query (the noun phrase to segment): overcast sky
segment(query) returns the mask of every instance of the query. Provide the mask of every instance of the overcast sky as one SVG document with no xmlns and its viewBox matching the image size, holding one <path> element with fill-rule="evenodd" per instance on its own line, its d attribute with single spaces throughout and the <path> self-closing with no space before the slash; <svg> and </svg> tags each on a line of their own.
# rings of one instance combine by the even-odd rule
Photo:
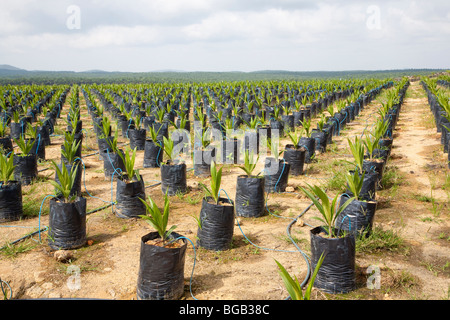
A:
<svg viewBox="0 0 450 320">
<path fill-rule="evenodd" d="M 286 70 L 297 71 L 381 70 L 412 68 L 450 68 L 450 0 L 405 0 L 383 1 L 330 0 L 322 1 L 300 0 L 69 0 L 0 0 L 0 64 L 8 64 L 29 70 L 63 70 L 82 71 L 94 69 L 117 71 L 145 72 L 154 70 L 223 71 Z"/>
</svg>

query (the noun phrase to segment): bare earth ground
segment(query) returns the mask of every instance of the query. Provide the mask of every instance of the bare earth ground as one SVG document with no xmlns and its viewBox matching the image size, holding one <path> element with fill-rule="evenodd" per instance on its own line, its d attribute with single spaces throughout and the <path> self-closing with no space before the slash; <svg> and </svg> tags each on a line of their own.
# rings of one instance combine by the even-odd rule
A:
<svg viewBox="0 0 450 320">
<path fill-rule="evenodd" d="M 418 82 L 413 82 L 408 91 L 394 136 L 394 147 L 387 167 L 396 173 L 395 183 L 377 193 L 378 207 L 375 217 L 375 228 L 394 231 L 404 242 L 394 251 L 380 249 L 371 253 L 357 252 L 358 289 L 345 295 L 329 295 L 314 289 L 313 299 L 407 299 L 448 299 L 450 284 L 449 170 L 424 92 Z M 270 214 L 257 219 L 241 218 L 235 228 L 232 248 L 222 252 L 213 252 L 198 248 L 195 252 L 189 243 L 185 266 L 185 299 L 212 300 L 232 299 L 237 300 L 282 300 L 288 296 L 278 272 L 274 259 L 280 261 L 290 273 L 302 280 L 306 274 L 306 262 L 287 236 L 287 226 L 310 204 L 297 188 L 307 183 L 326 185 L 339 169 L 338 159 L 349 159 L 347 137 L 361 134 L 376 118 L 375 111 L 381 100 L 375 100 L 361 112 L 360 116 L 347 126 L 326 152 L 317 156 L 318 162 L 309 165 L 305 176 L 289 178 L 289 186 L 294 188 L 294 192 L 269 195 L 267 204 Z M 34 236 L 9 247 L 6 253 L 0 255 L 0 277 L 12 287 L 14 298 L 90 298 L 127 300 L 136 299 L 136 286 L 139 264 L 140 237 L 154 230 L 143 220 L 126 220 L 116 217 L 110 207 L 89 215 L 87 224 L 89 245 L 74 251 L 71 260 L 65 263 L 56 261 L 46 242 L 47 232 Z M 47 181 L 55 176 L 51 169 L 39 173 L 39 180 L 32 185 L 23 187 L 24 202 L 28 203 L 35 216 L 12 223 L 2 223 L 0 230 L 1 247 L 48 223 L 48 199 L 44 201 L 41 220 L 37 216 L 43 199 L 54 191 Z M 193 216 L 199 216 L 202 194 L 197 182 L 209 183 L 209 179 L 196 178 L 190 170 L 188 176 L 189 194 L 171 197 L 171 215 L 169 223 L 177 225 L 176 231 L 195 242 L 197 224 Z M 88 201 L 88 210 L 102 207 L 115 197 L 115 184 L 103 174 L 103 163 L 96 154 L 85 158 L 87 192 L 83 193 Z M 309 256 L 309 230 L 319 222 L 311 218 L 318 213 L 312 208 L 291 228 L 291 234 L 300 248 Z M 139 151 L 137 165 L 148 187 L 146 191 L 159 205 L 163 202 L 160 186 L 151 186 L 160 180 L 159 169 L 142 169 L 143 151 Z M 83 156 L 88 155 L 98 150 L 83 98 L 80 94 L 86 138 L 83 143 Z M 222 187 L 232 199 L 235 195 L 236 176 L 243 173 L 238 167 L 225 166 Z M 374 265 L 380 268 L 381 288 L 372 290 L 366 288 L 367 268 Z M 60 160 L 61 136 L 55 136 L 46 151 L 46 159 Z M 74 274 L 70 266 L 78 268 L 79 289 L 73 289 Z M 62 134 L 65 124 L 60 118 L 58 134 Z M 50 168 L 50 163 L 46 161 L 39 165 L 40 169 Z M 190 294 L 190 282 L 195 257 L 195 263 Z"/>
</svg>

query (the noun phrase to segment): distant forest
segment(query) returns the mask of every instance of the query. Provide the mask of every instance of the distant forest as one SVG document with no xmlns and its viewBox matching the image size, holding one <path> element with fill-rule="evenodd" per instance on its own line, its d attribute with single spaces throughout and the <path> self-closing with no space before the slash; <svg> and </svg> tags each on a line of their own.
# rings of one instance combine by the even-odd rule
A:
<svg viewBox="0 0 450 320">
<path fill-rule="evenodd" d="M 0 71 L 0 85 L 19 85 L 42 84 L 52 85 L 71 84 L 85 84 L 102 83 L 106 84 L 115 83 L 119 84 L 132 83 L 183 83 L 231 81 L 270 81 L 281 80 L 298 81 L 315 79 L 380 78 L 399 78 L 405 76 L 427 76 L 447 70 L 431 69 L 416 69 L 394 70 L 366 71 L 338 71 L 302 72 L 280 71 L 233 72 L 145 72 L 141 73 L 115 72 L 94 71 L 90 72 L 77 72 L 61 71 L 62 72 L 44 71 L 8 70 L 4 69 Z"/>
</svg>

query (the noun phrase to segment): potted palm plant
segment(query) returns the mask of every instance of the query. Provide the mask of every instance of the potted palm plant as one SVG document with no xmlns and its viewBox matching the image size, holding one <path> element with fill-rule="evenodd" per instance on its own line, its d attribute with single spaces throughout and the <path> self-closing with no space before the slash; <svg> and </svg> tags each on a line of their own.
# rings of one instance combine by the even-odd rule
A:
<svg viewBox="0 0 450 320">
<path fill-rule="evenodd" d="M 186 239 L 178 233 L 174 232 L 176 225 L 167 230 L 170 208 L 169 197 L 165 194 L 164 199 L 164 206 L 162 212 L 149 195 L 147 201 L 140 199 L 145 206 L 147 214 L 139 216 L 146 221 L 156 230 L 144 235 L 141 239 L 139 270 L 137 284 L 137 296 L 138 300 L 176 300 L 181 298 L 184 293 L 184 268 L 187 243 Z"/>
<path fill-rule="evenodd" d="M 0 152 L 3 152 L 7 154 L 13 151 L 13 146 L 11 137 L 8 135 L 7 134 L 7 129 L 8 127 L 5 121 L 0 121 L 0 147 L 1 151 Z"/>
<path fill-rule="evenodd" d="M 65 165 L 59 167 L 53 160 L 52 163 L 59 181 L 50 180 L 50 182 L 55 188 L 57 197 L 53 197 L 50 202 L 48 241 L 50 247 L 55 250 L 66 250 L 75 249 L 83 246 L 86 242 L 86 199 L 81 196 L 74 195 L 72 189 L 76 180 L 77 170 L 74 165 L 69 172 Z"/>
<path fill-rule="evenodd" d="M 291 144 L 286 144 L 283 157 L 290 165 L 290 174 L 295 176 L 302 175 L 305 161 L 306 153 L 306 148 L 300 146 L 300 142 L 303 132 L 303 127 L 299 130 L 295 130 L 287 133 L 288 136 L 291 141 Z"/>
<path fill-rule="evenodd" d="M 259 156 L 255 158 L 254 154 L 247 151 L 245 151 L 244 158 L 244 164 L 240 167 L 245 173 L 245 175 L 238 175 L 237 179 L 236 188 L 235 204 L 236 210 L 236 216 L 249 217 L 259 217 L 265 214 L 265 204 L 264 193 L 265 177 L 263 176 L 253 174 L 257 164 Z"/>
<path fill-rule="evenodd" d="M 30 153 L 36 154 L 37 158 L 40 159 L 45 160 L 45 144 L 43 140 L 39 134 L 38 133 L 38 128 L 34 126 L 29 125 L 27 128 L 26 132 L 26 136 L 29 136 L 28 140 L 34 141 L 32 149 L 31 148 Z"/>
<path fill-rule="evenodd" d="M 376 184 L 378 190 L 381 186 L 381 182 L 384 169 L 386 161 L 386 159 L 381 158 L 379 152 L 377 152 L 379 145 L 379 138 L 367 132 L 364 137 L 363 142 L 367 152 L 366 151 L 365 159 L 363 162 L 363 170 L 366 172 L 377 172 L 377 179 Z"/>
<path fill-rule="evenodd" d="M 104 155 L 105 151 L 109 149 L 109 142 L 112 138 L 112 130 L 111 121 L 109 117 L 105 116 L 103 116 L 99 122 L 99 123 L 94 124 L 97 126 L 97 141 L 98 145 L 99 153 L 101 157 Z"/>
<path fill-rule="evenodd" d="M 73 167 L 76 172 L 75 179 L 72 188 L 71 195 L 81 196 L 81 188 L 82 168 L 79 164 L 81 160 L 81 151 L 80 144 L 81 142 L 74 139 L 74 135 L 66 132 L 66 138 L 61 148 L 61 159 L 60 170 L 61 166 L 65 166 L 68 172 L 71 172 Z M 55 177 L 55 181 L 59 182 L 58 174 Z"/>
<path fill-rule="evenodd" d="M 352 233 L 356 236 L 364 235 L 369 236 L 371 232 L 377 204 L 376 200 L 368 200 L 360 199 L 358 195 L 360 194 L 364 180 L 364 172 L 360 176 L 356 170 L 352 173 L 347 173 L 346 178 L 347 184 L 353 195 L 354 195 L 353 199 L 350 203 L 339 215 L 336 220 L 336 228 Z M 341 207 L 350 198 L 347 194 L 342 194 L 340 202 Z"/>
<path fill-rule="evenodd" d="M 19 153 L 14 153 L 14 167 L 15 165 L 14 174 L 14 179 L 21 182 L 22 185 L 29 185 L 36 178 L 38 174 L 37 165 L 37 157 L 35 153 L 31 153 L 32 148 L 35 141 L 26 139 L 23 134 L 19 139 L 14 140 L 21 152 Z"/>
<path fill-rule="evenodd" d="M 132 149 L 137 148 L 137 150 L 145 150 L 146 133 L 146 129 L 144 128 L 141 120 L 142 120 L 141 116 L 139 114 L 135 116 L 134 123 L 134 128 L 130 128 L 128 131 L 128 137 L 130 142 L 130 146 Z"/>
<path fill-rule="evenodd" d="M 222 171 L 223 167 L 217 169 L 215 162 L 211 162 L 211 168 L 210 189 L 203 184 L 199 184 L 204 188 L 206 195 L 203 199 L 199 218 L 197 220 L 199 224 L 197 234 L 197 244 L 202 247 L 208 250 L 221 251 L 229 249 L 232 241 L 234 226 L 234 204 L 232 200 L 228 198 L 224 198 L 220 197 Z"/>
<path fill-rule="evenodd" d="M 118 133 L 116 130 L 113 136 L 106 140 L 108 146 L 102 153 L 101 158 L 103 159 L 103 163 L 105 178 L 116 180 L 120 174 L 122 172 L 126 169 L 123 160 L 123 150 L 118 147 Z"/>
<path fill-rule="evenodd" d="M 286 190 L 287 185 L 290 172 L 291 165 L 284 158 L 280 159 L 281 152 L 279 149 L 279 143 L 276 139 L 272 138 L 266 140 L 269 148 L 271 152 L 271 157 L 266 157 L 264 166 L 265 186 L 265 191 L 270 193 L 283 192 Z"/>
<path fill-rule="evenodd" d="M 350 173 L 354 173 L 352 172 L 355 171 L 360 175 L 364 174 L 363 184 L 361 188 L 360 194 L 357 196 L 361 199 L 368 200 L 375 200 L 376 185 L 378 176 L 377 172 L 373 168 L 367 172 L 364 167 L 364 162 L 367 160 L 364 160 L 365 148 L 363 143 L 361 139 L 355 136 L 354 141 L 348 138 L 347 140 L 349 144 L 351 152 L 354 158 L 355 170 L 351 170 Z M 347 190 L 346 193 L 350 195 L 350 196 L 354 196 L 351 190 Z"/>
<path fill-rule="evenodd" d="M 178 193 L 182 194 L 187 192 L 187 185 L 186 164 L 175 157 L 174 150 L 174 144 L 173 140 L 163 137 L 163 145 L 159 145 L 163 150 L 166 158 L 165 162 L 161 163 L 160 167 L 161 173 L 161 185 L 162 193 L 171 196 L 175 195 Z"/>
<path fill-rule="evenodd" d="M 15 180 L 13 176 L 15 167 L 14 164 L 14 159 L 13 155 L 8 155 L 1 153 L 0 154 L 0 222 L 13 221 L 20 220 L 23 215 L 22 189 L 20 182 Z"/>
<path fill-rule="evenodd" d="M 125 168 L 124 172 L 118 175 L 116 190 L 116 199 L 115 214 L 121 218 L 135 218 L 145 214 L 145 207 L 140 199 L 145 199 L 145 186 L 144 181 L 138 170 L 135 169 L 136 151 L 136 147 L 132 150 L 128 147 L 123 153 L 119 153 Z"/>
<path fill-rule="evenodd" d="M 143 168 L 155 168 L 159 167 L 162 161 L 164 152 L 162 147 L 164 142 L 158 139 L 159 131 L 156 131 L 153 126 L 149 126 L 147 130 L 149 134 L 149 138 L 147 138 L 145 142 L 145 146 L 143 164 Z M 159 130 L 162 128 L 160 127 L 157 129 Z"/>
<path fill-rule="evenodd" d="M 334 198 L 329 198 L 325 191 L 318 186 L 312 186 L 307 183 L 307 187 L 300 187 L 306 196 L 312 201 L 320 216 L 315 218 L 323 224 L 310 230 L 311 252 L 311 265 L 314 270 L 322 255 L 326 256 L 324 257 L 313 286 L 329 293 L 346 293 L 355 289 L 355 238 L 354 234 L 343 232 L 335 227 L 336 219 L 345 209 L 351 202 L 354 198 L 350 198 L 340 207 L 338 201 L 340 195 L 336 194 Z"/>
<path fill-rule="evenodd" d="M 210 177 L 210 170 L 211 162 L 215 160 L 216 152 L 216 148 L 211 145 L 210 132 L 209 130 L 202 131 L 196 128 L 194 133 L 195 135 L 195 145 L 193 154 L 194 164 L 194 175 L 198 177 Z"/>
<path fill-rule="evenodd" d="M 26 132 L 27 122 L 22 120 L 21 118 L 20 111 L 18 110 L 14 110 L 12 114 L 12 120 L 10 124 L 10 131 L 12 139 L 19 139 L 23 134 L 24 136 Z"/>
<path fill-rule="evenodd" d="M 326 152 L 326 150 L 328 139 L 328 134 L 324 129 L 326 122 L 326 118 L 324 114 L 322 113 L 320 118 L 317 124 L 317 129 L 312 129 L 311 136 L 313 138 L 316 140 L 315 147 L 316 150 L 322 153 Z"/>
<path fill-rule="evenodd" d="M 305 162 L 306 163 L 311 163 L 315 157 L 316 143 L 316 139 L 311 136 L 312 132 L 311 131 L 311 119 L 307 119 L 302 122 L 303 131 L 305 136 L 301 138 L 298 144 L 298 146 L 300 146 L 306 149 Z"/>
<path fill-rule="evenodd" d="M 282 111 L 281 106 L 274 106 L 273 111 L 273 115 L 270 121 L 271 132 L 275 131 L 273 130 L 278 130 L 279 136 L 279 137 L 283 137 L 284 135 L 284 129 L 285 129 L 283 121 L 281 121 L 281 113 Z"/>
</svg>

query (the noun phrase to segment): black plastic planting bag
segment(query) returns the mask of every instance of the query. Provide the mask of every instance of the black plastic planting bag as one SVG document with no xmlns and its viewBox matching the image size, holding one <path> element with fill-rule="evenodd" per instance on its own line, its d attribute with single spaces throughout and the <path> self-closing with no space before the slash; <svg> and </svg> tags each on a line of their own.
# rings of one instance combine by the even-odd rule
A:
<svg viewBox="0 0 450 320">
<path fill-rule="evenodd" d="M 48 127 L 44 125 L 42 126 L 40 126 L 38 132 L 37 132 L 45 146 L 49 146 L 51 143 L 50 137 L 50 133 Z"/>
<path fill-rule="evenodd" d="M 223 164 L 238 164 L 240 160 L 241 156 L 240 157 L 241 147 L 241 140 L 239 140 L 235 138 L 236 139 L 227 139 L 221 140 L 221 146 L 220 144 L 221 150 L 221 159 Z"/>
<path fill-rule="evenodd" d="M 115 212 L 118 217 L 123 218 L 137 218 L 141 215 L 146 215 L 146 208 L 144 204 L 140 199 L 145 200 L 145 185 L 142 177 L 140 177 L 139 181 L 135 178 L 131 181 L 126 182 L 126 180 L 122 178 L 117 179 L 116 194 L 116 201 Z M 126 178 L 126 175 L 123 177 Z"/>
<path fill-rule="evenodd" d="M 285 148 L 283 157 L 290 165 L 290 174 L 295 176 L 302 175 L 305 161 L 306 153 L 306 149 L 302 147 L 297 148 L 290 144 L 288 144 Z"/>
<path fill-rule="evenodd" d="M 143 165 L 144 168 L 155 168 L 160 166 L 160 164 L 163 160 L 163 155 L 164 151 L 161 147 L 164 143 L 161 141 L 157 143 L 150 139 L 147 139 L 145 142 L 144 154 Z"/>
<path fill-rule="evenodd" d="M 184 294 L 184 273 L 185 257 L 187 244 L 186 239 L 182 238 L 183 244 L 180 248 L 169 248 L 146 244 L 147 241 L 159 238 L 159 234 L 155 231 L 146 235 L 141 238 L 140 261 L 137 285 L 137 300 L 176 300 L 181 298 Z M 178 233 L 173 232 L 170 236 L 173 240 L 181 237 Z"/>
<path fill-rule="evenodd" d="M 229 249 L 232 241 L 234 226 L 234 205 L 231 200 L 223 198 L 219 198 L 219 204 L 215 204 L 213 199 L 209 197 L 203 199 L 202 206 L 200 213 L 199 220 L 200 225 L 197 232 L 197 245 L 208 250 L 221 251 Z"/>
<path fill-rule="evenodd" d="M 185 163 L 177 164 L 166 163 L 161 165 L 161 183 L 162 193 L 171 196 L 175 195 L 178 193 L 185 193 L 187 190 L 187 184 L 186 165 Z"/>
<path fill-rule="evenodd" d="M 316 145 L 316 141 L 315 138 L 309 137 L 302 137 L 299 142 L 298 146 L 302 147 L 306 149 L 305 162 L 306 163 L 311 163 L 315 156 Z"/>
<path fill-rule="evenodd" d="M 293 112 L 294 120 L 294 127 L 298 127 L 302 125 L 304 114 L 302 111 L 295 111 Z"/>
<path fill-rule="evenodd" d="M 16 181 L 8 181 L 5 185 L 3 181 L 0 181 L 0 222 L 13 221 L 19 220 L 23 215 L 23 210 L 22 191 L 20 182 Z"/>
<path fill-rule="evenodd" d="M 370 235 L 372 228 L 377 205 L 377 202 L 373 200 L 365 201 L 353 200 L 340 214 L 336 219 L 336 223 L 335 227 L 340 230 L 352 233 L 356 236 L 362 235 L 365 232 L 366 237 Z M 346 195 L 342 195 L 340 199 L 340 207 L 344 205 L 344 203 L 350 198 Z"/>
<path fill-rule="evenodd" d="M 290 164 L 283 159 L 277 159 L 269 157 L 265 161 L 264 171 L 265 181 L 265 191 L 269 193 L 284 192 L 287 186 L 290 169 Z"/>
<path fill-rule="evenodd" d="M 46 156 L 45 149 L 45 145 L 43 140 L 41 140 L 39 136 L 35 139 L 25 139 L 28 140 L 34 141 L 34 143 L 29 153 L 31 154 L 35 154 L 39 160 L 40 159 L 45 160 L 45 154 Z"/>
<path fill-rule="evenodd" d="M 283 137 L 284 135 L 284 131 L 285 127 L 284 122 L 276 120 L 271 120 L 270 123 L 271 131 L 276 130 L 278 130 L 279 137 Z"/>
<path fill-rule="evenodd" d="M 15 139 L 20 139 L 20 137 L 26 133 L 26 129 L 27 123 L 22 121 L 18 123 L 14 122 L 11 122 L 10 125 L 10 133 L 12 138 Z"/>
<path fill-rule="evenodd" d="M 37 161 L 37 156 L 34 154 L 30 154 L 25 156 L 23 155 L 14 154 L 13 163 L 15 167 L 14 172 L 14 179 L 21 182 L 22 185 L 27 185 L 31 184 L 32 180 L 38 176 Z"/>
<path fill-rule="evenodd" d="M 326 152 L 327 142 L 327 133 L 323 131 L 319 131 L 315 129 L 313 129 L 311 135 L 311 137 L 315 139 L 316 141 L 315 146 L 315 150 L 316 150 L 322 153 Z"/>
<path fill-rule="evenodd" d="M 314 281 L 314 287 L 331 294 L 344 293 L 348 293 L 356 288 L 355 271 L 355 236 L 352 234 L 348 234 L 344 237 L 336 238 L 328 238 L 318 235 L 323 232 L 327 233 L 323 227 L 316 227 L 310 231 L 311 251 L 311 268 L 314 270 L 322 254 L 326 255 Z"/>
<path fill-rule="evenodd" d="M 146 130 L 144 129 L 131 129 L 128 131 L 128 135 L 130 142 L 130 148 L 132 149 L 137 148 L 137 150 L 144 150 L 145 148 L 146 134 Z"/>
<path fill-rule="evenodd" d="M 108 150 L 104 150 L 102 158 L 103 158 L 105 179 L 106 178 L 110 178 L 109 179 L 113 178 L 115 180 L 121 173 L 125 171 L 125 166 L 123 160 L 118 153 L 114 153 Z M 118 151 L 123 153 L 124 152 L 121 150 Z"/>
<path fill-rule="evenodd" d="M 75 249 L 81 247 L 86 244 L 86 199 L 82 197 L 78 197 L 75 202 L 63 202 L 56 198 L 52 198 L 50 202 L 49 223 L 48 240 L 49 245 L 52 249 L 57 250 L 64 249 L 62 250 Z"/>
<path fill-rule="evenodd" d="M 3 137 L 1 138 L 0 139 L 0 146 L 3 150 L 3 153 L 6 154 L 7 154 L 13 151 L 13 146 L 12 141 L 10 137 Z"/>
<path fill-rule="evenodd" d="M 215 158 L 215 153 L 216 149 L 215 148 L 211 148 L 211 149 L 202 150 L 200 149 L 194 150 L 194 175 L 198 177 L 209 177 L 211 174 L 210 169 L 212 160 L 213 162 Z"/>
<path fill-rule="evenodd" d="M 369 172 L 374 173 L 374 171 L 377 175 L 376 188 L 377 190 L 381 189 L 381 182 L 384 170 L 385 164 L 385 162 L 380 159 L 374 159 L 372 160 L 364 160 L 363 163 L 363 168 L 364 172 Z"/>
<path fill-rule="evenodd" d="M 265 211 L 265 179 L 263 176 L 259 177 L 249 177 L 245 175 L 241 175 L 237 177 L 236 191 L 235 204 L 236 212 L 236 216 L 249 217 L 259 217 L 264 215 Z"/>
<path fill-rule="evenodd" d="M 293 131 L 295 127 L 294 124 L 294 115 L 282 115 L 281 118 L 283 123 L 283 127 L 290 131 Z"/>
</svg>

